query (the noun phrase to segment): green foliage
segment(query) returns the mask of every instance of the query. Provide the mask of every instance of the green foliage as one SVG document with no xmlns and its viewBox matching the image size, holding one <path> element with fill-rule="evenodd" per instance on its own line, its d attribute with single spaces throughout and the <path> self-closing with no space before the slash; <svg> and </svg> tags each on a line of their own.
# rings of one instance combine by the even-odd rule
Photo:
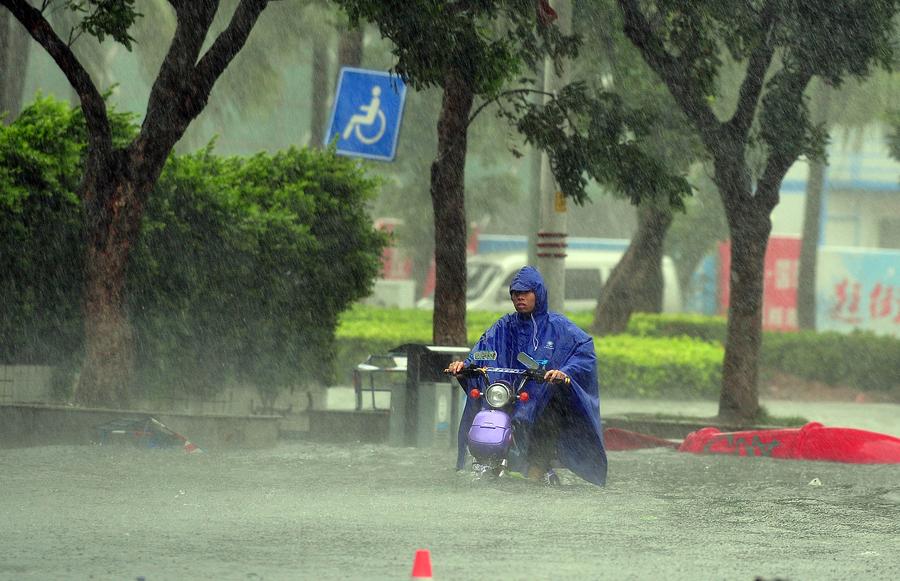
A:
<svg viewBox="0 0 900 581">
<path fill-rule="evenodd" d="M 432 334 L 431 323 L 432 311 L 420 309 L 378 308 L 356 305 L 341 314 L 336 334 L 338 339 L 372 340 L 384 341 L 394 346 L 409 342 L 429 343 Z M 473 311 L 466 314 L 469 330 L 467 338 L 470 344 L 476 342 L 482 333 L 504 313 Z"/>
<path fill-rule="evenodd" d="M 129 274 L 132 292 L 128 301 L 139 336 L 147 338 L 139 351 L 142 372 L 151 376 L 150 386 L 178 378 L 175 387 L 197 391 L 211 390 L 228 377 L 237 377 L 272 395 L 285 385 L 329 380 L 333 335 L 339 313 L 368 292 L 377 273 L 383 239 L 373 231 L 363 205 L 373 194 L 376 183 L 364 177 L 354 163 L 331 152 L 292 149 L 272 156 L 261 154 L 248 158 L 219 158 L 208 148 L 196 154 L 171 158 L 148 205 L 147 215 Z"/>
<path fill-rule="evenodd" d="M 796 333 L 764 333 L 761 366 L 765 368 L 791 374 L 832 385 L 841 385 L 863 390 L 890 391 L 900 388 L 900 339 L 863 332 L 844 334 L 833 332 L 800 332 Z"/>
<path fill-rule="evenodd" d="M 79 202 L 75 194 L 81 169 L 83 146 L 83 124 L 78 114 L 65 104 L 48 98 L 38 98 L 9 126 L 0 123 L 0 298 L 0 361 L 27 363 L 61 359 L 64 353 L 77 349 L 81 341 L 80 308 L 77 300 L 71 300 L 72 289 L 80 288 L 83 278 L 83 235 Z"/>
<path fill-rule="evenodd" d="M 718 396 L 721 384 L 723 349 L 720 345 L 685 337 L 658 338 L 620 335 L 595 339 L 602 397 L 632 397 L 669 399 L 692 398 L 714 399 Z"/>
<path fill-rule="evenodd" d="M 329 152 L 298 150 L 246 158 L 217 157 L 210 147 L 191 156 L 171 157 L 147 203 L 141 234 L 132 252 L 127 275 L 127 305 L 135 333 L 139 381 L 150 391 L 204 393 L 233 378 L 258 385 L 265 396 L 287 385 L 324 380 L 330 375 L 334 331 L 339 313 L 367 293 L 378 270 L 383 238 L 374 232 L 364 207 L 374 194 L 376 182 L 364 176 L 356 163 Z M 73 194 L 81 174 L 85 132 L 81 115 L 63 104 L 46 99 L 34 103 L 10 127 L 0 126 L 0 287 L 4 301 L 0 305 L 0 358 L 5 361 L 49 363 L 69 366 L 80 350 L 84 243 L 80 200 Z"/>
<path fill-rule="evenodd" d="M 713 317 L 704 315 L 685 313 L 660 314 L 642 313 L 634 313 L 630 319 L 627 332 L 636 336 L 663 338 L 668 337 L 688 337 L 708 342 L 724 343 L 727 329 L 727 320 L 723 317 Z"/>
<path fill-rule="evenodd" d="M 134 10 L 134 0 L 66 0 L 66 8 L 76 13 L 80 13 L 84 15 L 78 27 L 79 30 L 88 33 L 102 43 L 107 36 L 111 36 L 114 40 L 131 50 L 134 40 L 129 33 L 129 28 L 142 15 Z"/>
<path fill-rule="evenodd" d="M 547 152 L 553 172 L 563 192 L 579 204 L 585 203 L 588 178 L 624 194 L 634 205 L 648 199 L 664 200 L 667 206 L 684 210 L 683 199 L 691 194 L 691 188 L 684 176 L 672 175 L 664 164 L 644 152 L 641 142 L 653 138 L 653 123 L 645 112 L 626 108 L 621 97 L 611 92 L 589 89 L 585 83 L 575 82 L 565 87 L 546 104 L 536 105 L 523 96 L 517 98 L 515 112 L 508 114 L 528 142 Z"/>
<path fill-rule="evenodd" d="M 764 332 L 760 366 L 765 370 L 782 372 L 806 379 L 820 381 L 830 385 L 851 387 L 864 390 L 890 391 L 900 387 L 900 339 L 861 332 L 849 334 L 830 332 Z M 633 315 L 627 332 L 644 337 L 686 337 L 722 344 L 725 340 L 727 322 L 725 318 L 690 314 L 641 314 Z"/>
<path fill-rule="evenodd" d="M 0 361 L 16 361 L 22 363 L 54 361 L 69 364 L 70 359 L 78 357 L 82 336 L 79 291 L 83 283 L 84 235 L 80 203 L 76 194 L 84 159 L 86 132 L 82 112 L 50 97 L 38 97 L 11 125 L 0 124 L 0 298 Z M 131 134 L 130 115 L 110 110 L 110 120 L 115 143 L 121 143 Z"/>
<path fill-rule="evenodd" d="M 821 157 L 825 133 L 810 122 L 806 104 L 802 96 L 805 85 L 812 76 L 820 76 L 828 85 L 837 86 L 849 78 L 864 79 L 876 68 L 891 69 L 894 61 L 896 16 L 900 7 L 898 0 L 855 0 L 843 2 L 811 2 L 804 0 L 735 3 L 727 0 L 702 0 L 691 2 L 664 0 L 645 10 L 663 49 L 672 57 L 672 64 L 683 70 L 685 78 L 680 91 L 705 96 L 710 102 L 723 95 L 721 80 L 727 57 L 737 62 L 749 63 L 757 55 L 770 51 L 774 58 L 768 70 L 754 70 L 748 65 L 749 81 L 766 81 L 758 120 L 760 136 L 770 153 L 790 159 L 800 155 Z M 629 9 L 637 8 L 638 3 L 628 0 Z M 729 51 L 727 56 L 720 50 L 722 45 Z M 743 112 L 755 115 L 755 110 Z"/>
<path fill-rule="evenodd" d="M 352 22 L 357 23 L 363 19 L 377 24 L 383 36 L 389 38 L 394 44 L 393 52 L 397 60 L 393 68 L 406 81 L 417 89 L 442 86 L 449 70 L 458 72 L 476 95 L 496 95 L 506 82 L 534 69 L 534 65 L 546 54 L 562 57 L 577 54 L 578 39 L 562 35 L 556 27 L 539 25 L 535 13 L 535 3 L 531 0 L 481 0 L 470 2 L 431 0 L 412 2 L 401 0 L 336 0 L 347 12 Z"/>
</svg>

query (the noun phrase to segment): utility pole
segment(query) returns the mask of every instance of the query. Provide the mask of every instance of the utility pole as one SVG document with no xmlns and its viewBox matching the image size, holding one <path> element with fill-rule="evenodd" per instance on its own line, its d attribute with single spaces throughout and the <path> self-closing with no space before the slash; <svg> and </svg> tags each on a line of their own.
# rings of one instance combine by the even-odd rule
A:
<svg viewBox="0 0 900 581">
<path fill-rule="evenodd" d="M 532 147 L 530 155 L 529 196 L 530 203 L 528 205 L 529 214 L 528 231 L 528 245 L 527 264 L 537 267 L 538 263 L 537 253 L 538 233 L 541 227 L 543 192 L 542 176 L 546 156 L 538 147 Z M 540 64 L 540 74 L 537 76 L 535 90 L 544 92 L 544 76 L 546 68 L 546 61 Z M 542 104 L 545 100 L 545 96 L 539 93 L 533 97 L 535 104 Z"/>
<path fill-rule="evenodd" d="M 537 267 L 543 276 L 549 296 L 549 310 L 563 312 L 565 290 L 565 260 L 567 244 L 567 200 L 560 190 L 553 176 L 547 155 L 543 154 L 541 164 L 540 218 L 536 245 Z M 544 59 L 544 91 L 554 94 L 565 85 L 567 75 L 556 76 L 552 60 Z M 558 16 L 558 25 L 563 34 L 571 34 L 572 22 L 572 13 L 571 0 L 557 0 L 554 8 Z"/>
</svg>

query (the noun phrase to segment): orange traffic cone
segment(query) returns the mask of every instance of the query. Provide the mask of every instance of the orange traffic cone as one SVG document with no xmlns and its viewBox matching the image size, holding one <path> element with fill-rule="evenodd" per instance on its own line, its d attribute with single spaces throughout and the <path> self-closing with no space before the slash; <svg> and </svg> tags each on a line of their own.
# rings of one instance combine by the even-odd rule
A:
<svg viewBox="0 0 900 581">
<path fill-rule="evenodd" d="M 432 569 L 429 549 L 421 549 L 416 551 L 411 577 L 413 579 L 432 579 Z"/>
</svg>

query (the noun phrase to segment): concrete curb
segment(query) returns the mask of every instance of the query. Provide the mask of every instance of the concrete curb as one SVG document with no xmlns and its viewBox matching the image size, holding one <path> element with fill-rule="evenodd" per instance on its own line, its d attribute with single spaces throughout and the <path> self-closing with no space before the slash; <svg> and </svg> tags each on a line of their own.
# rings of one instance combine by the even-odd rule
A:
<svg viewBox="0 0 900 581">
<path fill-rule="evenodd" d="M 282 416 L 242 416 L 207 414 L 203 415 L 150 411 L 91 408 L 33 403 L 17 403 L 13 404 L 0 404 L 0 448 L 54 445 L 82 445 L 96 443 L 98 439 L 97 426 L 121 418 L 137 418 L 150 415 L 203 449 L 221 448 L 266 448 L 275 446 L 278 438 L 278 424 Z"/>
</svg>

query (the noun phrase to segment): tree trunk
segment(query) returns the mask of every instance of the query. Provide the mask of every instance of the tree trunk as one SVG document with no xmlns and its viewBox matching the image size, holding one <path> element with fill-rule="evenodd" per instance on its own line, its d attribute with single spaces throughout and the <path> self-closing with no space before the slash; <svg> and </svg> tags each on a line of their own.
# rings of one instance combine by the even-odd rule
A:
<svg viewBox="0 0 900 581">
<path fill-rule="evenodd" d="M 8 110 L 6 93 L 9 80 L 9 65 L 11 56 L 9 51 L 10 35 L 10 31 L 13 20 L 9 12 L 5 10 L 0 11 L 0 115 L 4 114 Z M 13 120 L 8 118 L 4 121 L 8 124 Z"/>
<path fill-rule="evenodd" d="M 660 312 L 662 308 L 663 290 L 662 261 L 665 236 L 673 220 L 672 209 L 657 207 L 651 204 L 645 204 L 638 207 L 638 229 L 625 253 L 604 285 L 595 312 L 592 330 L 597 335 L 623 333 L 626 329 L 632 312 Z"/>
<path fill-rule="evenodd" d="M 343 31 L 340 37 L 338 51 L 338 59 L 340 66 L 357 67 L 362 65 L 364 32 L 362 22 L 360 26 Z"/>
<path fill-rule="evenodd" d="M 311 119 L 309 147 L 320 148 L 324 146 L 330 86 L 329 66 L 328 38 L 316 34 L 313 39 L 312 76 L 310 80 L 311 90 Z"/>
<path fill-rule="evenodd" d="M 84 304 L 85 334 L 85 359 L 75 396 L 77 403 L 108 407 L 127 407 L 132 389 L 134 362 L 133 335 L 124 299 L 126 267 L 131 248 L 138 235 L 143 208 L 134 184 L 126 176 L 131 174 L 112 159 L 121 159 L 125 154 L 118 150 L 106 160 L 95 160 L 106 170 L 93 175 L 105 175 L 105 179 L 87 176 L 82 187 L 88 236 Z"/>
<path fill-rule="evenodd" d="M 744 214 L 742 227 L 731 229 L 730 301 L 728 315 L 727 334 L 719 408 L 719 417 L 750 421 L 759 415 L 758 387 L 758 375 L 761 341 L 764 260 L 771 224 L 768 216 L 751 216 Z"/>
<path fill-rule="evenodd" d="M 24 100 L 24 87 L 30 48 L 30 37 L 26 29 L 11 17 L 10 13 L 5 10 L 0 13 L 0 114 L 7 112 L 5 123 L 9 124 L 18 116 L 21 111 Z"/>
<path fill-rule="evenodd" d="M 806 187 L 802 242 L 798 272 L 797 306 L 798 326 L 801 330 L 816 330 L 816 304 L 817 252 L 820 240 L 822 198 L 827 164 L 824 160 L 812 159 L 809 164 L 809 169 Z M 822 82 L 819 89 L 814 109 L 814 122 L 818 124 L 827 123 L 829 111 L 831 89 Z"/>
<path fill-rule="evenodd" d="M 473 92 L 458 72 L 451 70 L 445 79 L 441 111 L 437 126 L 438 136 L 438 147 L 437 156 L 431 167 L 431 194 L 434 211 L 436 280 L 433 320 L 433 342 L 437 345 L 466 345 L 466 225 L 464 175 L 467 145 L 467 128 L 474 97 Z"/>
<path fill-rule="evenodd" d="M 759 357 L 762 338 L 762 327 L 764 271 L 764 261 L 768 239 L 771 229 L 770 206 L 763 202 L 758 189 L 756 197 L 751 189 L 749 169 L 743 161 L 744 156 L 734 151 L 743 151 L 743 145 L 738 145 L 716 159 L 715 179 L 724 205 L 731 238 L 731 259 L 729 277 L 729 304 L 727 332 L 719 407 L 719 417 L 749 422 L 759 415 L 758 386 Z"/>
</svg>

